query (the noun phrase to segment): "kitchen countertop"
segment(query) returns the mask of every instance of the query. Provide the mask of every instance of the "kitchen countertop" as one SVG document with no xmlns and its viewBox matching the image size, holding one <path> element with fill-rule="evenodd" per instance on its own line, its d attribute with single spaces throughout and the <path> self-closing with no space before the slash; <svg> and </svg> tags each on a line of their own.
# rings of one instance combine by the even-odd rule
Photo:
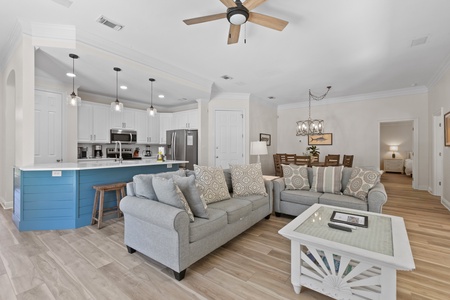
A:
<svg viewBox="0 0 450 300">
<path fill-rule="evenodd" d="M 70 163 L 58 163 L 42 164 L 38 164 L 27 166 L 19 167 L 20 170 L 25 171 L 42 171 L 65 170 L 83 170 L 94 169 L 117 168 L 128 167 L 145 166 L 160 165 L 177 164 L 181 164 L 188 163 L 188 161 L 168 160 L 161 162 L 157 162 L 156 159 L 148 158 L 144 158 L 141 160 L 125 160 L 120 163 L 115 161 L 109 160 L 101 161 L 100 159 L 94 160 L 86 159 L 86 162 Z"/>
</svg>

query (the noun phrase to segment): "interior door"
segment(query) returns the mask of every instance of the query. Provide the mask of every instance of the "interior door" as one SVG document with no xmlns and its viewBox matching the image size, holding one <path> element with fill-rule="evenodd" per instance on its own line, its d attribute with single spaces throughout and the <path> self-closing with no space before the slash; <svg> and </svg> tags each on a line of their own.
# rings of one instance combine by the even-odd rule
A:
<svg viewBox="0 0 450 300">
<path fill-rule="evenodd" d="M 62 160 L 62 128 L 61 117 L 62 113 L 61 109 L 62 95 L 57 93 L 36 90 L 35 93 L 35 163 L 54 163 Z"/>
<path fill-rule="evenodd" d="M 229 164 L 244 164 L 244 126 L 243 111 L 235 111 L 227 110 L 225 111 L 215 111 L 215 166 L 219 166 L 223 168 L 229 168 Z"/>
</svg>

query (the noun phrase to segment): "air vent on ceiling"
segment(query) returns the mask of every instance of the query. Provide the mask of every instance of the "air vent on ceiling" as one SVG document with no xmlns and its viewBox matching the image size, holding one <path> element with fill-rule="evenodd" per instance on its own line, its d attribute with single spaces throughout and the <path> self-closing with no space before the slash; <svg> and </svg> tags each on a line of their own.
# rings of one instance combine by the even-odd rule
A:
<svg viewBox="0 0 450 300">
<path fill-rule="evenodd" d="M 224 75 L 220 77 L 226 80 L 231 80 L 234 78 L 228 75 Z"/>
<path fill-rule="evenodd" d="M 73 1 L 69 0 L 52 0 L 52 1 L 68 8 L 73 4 Z"/>
<path fill-rule="evenodd" d="M 119 24 L 116 22 L 109 19 L 108 19 L 102 15 L 97 20 L 97 22 L 102 24 L 113 29 L 117 31 L 120 31 L 124 26 Z"/>
<path fill-rule="evenodd" d="M 427 41 L 428 36 L 424 36 L 426 37 L 423 37 L 412 40 L 411 45 L 411 47 L 418 46 L 426 43 Z"/>
</svg>

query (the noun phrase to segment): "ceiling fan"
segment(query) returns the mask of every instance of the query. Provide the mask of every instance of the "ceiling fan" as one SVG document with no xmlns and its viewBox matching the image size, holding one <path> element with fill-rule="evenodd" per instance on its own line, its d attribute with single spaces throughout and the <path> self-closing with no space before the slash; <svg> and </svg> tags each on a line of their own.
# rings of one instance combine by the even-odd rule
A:
<svg viewBox="0 0 450 300">
<path fill-rule="evenodd" d="M 266 1 L 267 0 L 247 0 L 243 3 L 239 0 L 234 1 L 232 0 L 220 0 L 227 8 L 227 12 L 189 19 L 183 20 L 184 24 L 191 25 L 212 21 L 224 18 L 228 19 L 230 26 L 228 37 L 228 44 L 232 44 L 237 43 L 239 39 L 240 29 L 241 25 L 248 21 L 265 27 L 281 31 L 287 26 L 288 22 L 280 19 L 250 11 L 252 10 Z"/>
</svg>

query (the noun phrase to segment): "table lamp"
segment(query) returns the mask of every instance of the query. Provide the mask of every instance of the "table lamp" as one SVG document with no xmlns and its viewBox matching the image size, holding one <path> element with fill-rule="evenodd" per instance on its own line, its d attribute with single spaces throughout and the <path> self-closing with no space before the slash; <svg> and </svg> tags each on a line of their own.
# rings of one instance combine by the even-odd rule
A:
<svg viewBox="0 0 450 300">
<path fill-rule="evenodd" d="M 395 152 L 398 151 L 398 146 L 396 145 L 391 145 L 389 149 L 391 150 L 389 151 L 393 151 L 392 156 L 392 158 L 395 158 Z"/>
<path fill-rule="evenodd" d="M 257 155 L 257 162 L 260 163 L 260 155 L 266 155 L 268 154 L 267 145 L 265 141 L 252 141 L 250 147 L 250 155 Z"/>
</svg>

